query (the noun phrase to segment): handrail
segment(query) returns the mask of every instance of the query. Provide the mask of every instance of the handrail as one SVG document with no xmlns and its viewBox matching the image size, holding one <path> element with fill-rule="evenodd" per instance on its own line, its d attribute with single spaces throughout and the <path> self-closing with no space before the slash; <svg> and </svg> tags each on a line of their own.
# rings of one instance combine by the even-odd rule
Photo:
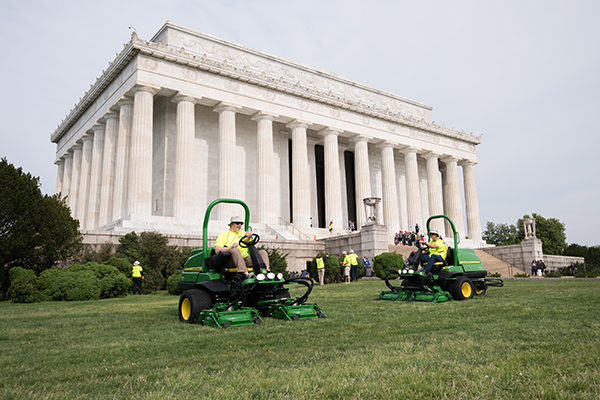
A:
<svg viewBox="0 0 600 400">
<path fill-rule="evenodd" d="M 278 217 L 278 224 L 281 225 L 280 221 L 281 222 L 283 222 L 286 229 L 287 231 L 287 226 L 291 227 L 292 229 L 292 234 L 295 234 L 294 230 L 295 231 L 297 231 L 299 235 L 298 236 L 300 239 L 300 235 L 305 237 L 307 241 L 311 240 L 310 236 L 307 235 L 301 231 L 296 227 L 292 224 L 280 217 Z"/>
</svg>

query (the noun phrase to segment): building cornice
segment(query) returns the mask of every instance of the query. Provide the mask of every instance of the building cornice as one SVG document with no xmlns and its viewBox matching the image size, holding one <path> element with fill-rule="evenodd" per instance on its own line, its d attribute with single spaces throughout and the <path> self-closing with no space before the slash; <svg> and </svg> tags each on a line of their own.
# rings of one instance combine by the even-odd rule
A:
<svg viewBox="0 0 600 400">
<path fill-rule="evenodd" d="M 379 106 L 373 102 L 369 103 L 315 87 L 301 81 L 271 76 L 264 71 L 260 73 L 253 69 L 210 57 L 205 53 L 201 55 L 190 52 L 183 48 L 177 49 L 159 42 L 140 40 L 134 32 L 130 40 L 116 58 L 90 88 L 60 124 L 51 136 L 51 141 L 56 143 L 68 130 L 111 82 L 138 53 L 241 81 L 342 109 L 420 130 L 453 138 L 476 145 L 481 143 L 481 137 L 436 124 L 427 120 Z M 429 110 L 430 106 L 384 92 L 332 74 L 279 58 L 184 28 L 169 21 L 153 39 L 154 41 L 167 27 L 181 31 L 185 30 L 194 35 L 199 35 L 220 45 L 233 47 L 242 52 L 252 52 L 252 55 L 263 58 L 268 58 L 270 62 L 279 63 L 301 70 L 308 74 L 316 74 L 326 79 L 371 93 L 375 96 L 382 96 Z"/>
</svg>

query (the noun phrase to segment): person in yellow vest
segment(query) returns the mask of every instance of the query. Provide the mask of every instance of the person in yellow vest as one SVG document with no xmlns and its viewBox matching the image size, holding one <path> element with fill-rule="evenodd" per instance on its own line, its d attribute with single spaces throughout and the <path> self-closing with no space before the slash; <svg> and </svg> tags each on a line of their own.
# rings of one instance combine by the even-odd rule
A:
<svg viewBox="0 0 600 400">
<path fill-rule="evenodd" d="M 240 216 L 236 215 L 230 218 L 229 229 L 224 231 L 219 234 L 215 243 L 215 251 L 217 254 L 223 252 L 230 252 L 231 258 L 228 267 L 236 267 L 238 275 L 245 279 L 249 276 L 248 271 L 248 267 L 254 266 L 252 260 L 249 254 L 248 248 L 239 247 L 239 240 L 245 236 L 249 238 L 253 235 L 251 231 L 244 231 L 241 229 L 244 223 Z M 264 250 L 259 250 L 259 252 L 268 270 L 269 270 L 269 261 L 267 252 Z"/>
<path fill-rule="evenodd" d="M 436 262 L 444 262 L 447 253 L 446 246 L 443 240 L 439 236 L 439 234 L 437 230 L 432 229 L 429 233 L 430 241 L 426 244 L 428 248 L 428 253 L 423 253 L 420 260 L 427 263 L 423 270 L 426 272 L 430 272 Z"/>
<path fill-rule="evenodd" d="M 344 283 L 349 285 L 350 281 L 350 259 L 348 256 L 346 251 L 343 251 L 342 254 L 343 260 L 342 258 L 341 264 L 344 269 L 344 274 L 343 272 L 344 279 Z"/>
<path fill-rule="evenodd" d="M 322 253 L 318 253 L 316 257 L 316 264 L 319 282 L 319 285 L 322 286 L 324 285 L 325 265 L 324 262 L 325 261 Z"/>
<path fill-rule="evenodd" d="M 350 260 L 350 281 L 358 281 L 358 257 L 354 252 L 353 250 L 350 250 L 350 254 L 348 256 Z"/>
<path fill-rule="evenodd" d="M 144 273 L 139 261 L 136 260 L 133 264 L 132 272 L 133 290 L 133 295 L 137 294 L 141 295 L 142 293 L 142 280 L 144 276 Z"/>
</svg>

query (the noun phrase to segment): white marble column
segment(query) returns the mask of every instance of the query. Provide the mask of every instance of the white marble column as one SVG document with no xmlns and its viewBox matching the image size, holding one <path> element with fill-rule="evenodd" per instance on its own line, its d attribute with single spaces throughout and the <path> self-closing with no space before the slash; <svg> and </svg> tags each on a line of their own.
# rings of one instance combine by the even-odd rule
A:
<svg viewBox="0 0 600 400">
<path fill-rule="evenodd" d="M 180 93 L 172 99 L 177 105 L 176 128 L 175 174 L 174 185 L 173 211 L 176 218 L 190 220 L 196 217 L 196 209 L 194 195 L 194 183 L 195 179 L 194 168 L 195 109 L 195 105 L 198 99 Z"/>
<path fill-rule="evenodd" d="M 273 138 L 273 119 L 278 116 L 259 112 L 253 115 L 252 119 L 257 122 L 257 215 L 259 223 L 277 223 L 277 216 L 275 212 L 275 200 L 273 194 L 274 179 L 273 175 L 276 167 L 274 161 Z"/>
<path fill-rule="evenodd" d="M 383 216 L 384 222 L 388 229 L 389 234 L 399 231 L 399 218 L 398 199 L 396 183 L 396 176 L 394 154 L 394 145 L 388 142 L 384 142 L 379 145 L 381 150 L 382 162 L 382 187 L 383 193 L 382 198 Z"/>
<path fill-rule="evenodd" d="M 367 223 L 364 211 L 363 199 L 371 196 L 371 190 L 370 171 L 368 149 L 368 141 L 370 138 L 360 135 L 356 135 L 351 139 L 354 143 L 355 169 L 355 180 L 356 202 L 357 216 L 356 227 L 359 229 Z"/>
<path fill-rule="evenodd" d="M 73 156 L 72 171 L 70 187 L 69 194 L 69 204 L 73 218 L 77 219 L 79 202 L 79 187 L 81 171 L 82 155 L 82 151 L 83 147 L 81 142 L 77 142 L 72 148 L 73 152 Z M 81 229 L 81 223 L 80 226 Z"/>
<path fill-rule="evenodd" d="M 80 222 L 80 226 L 81 230 L 88 230 L 86 215 L 88 210 L 89 188 L 92 155 L 93 135 L 87 133 L 82 137 L 83 147 L 82 152 L 78 192 L 79 194 L 77 210 L 77 218 Z"/>
<path fill-rule="evenodd" d="M 99 213 L 100 187 L 101 182 L 105 132 L 105 123 L 97 123 L 92 128 L 94 133 L 93 137 L 92 156 L 90 170 L 89 192 L 87 213 L 86 220 L 86 226 L 88 230 L 93 230 L 98 227 Z"/>
<path fill-rule="evenodd" d="M 331 128 L 327 128 L 319 132 L 324 138 L 324 175 L 325 197 L 325 210 L 326 224 L 328 225 L 330 221 L 333 221 L 334 227 L 340 227 L 339 230 L 345 226 L 342 214 L 342 201 L 339 150 L 338 145 L 338 137 L 340 132 Z"/>
<path fill-rule="evenodd" d="M 113 111 L 109 111 L 104 117 L 106 124 L 104 143 L 101 182 L 100 186 L 99 209 L 98 227 L 103 226 L 112 221 L 113 213 L 115 169 L 117 144 L 117 137 L 119 126 L 119 115 Z"/>
<path fill-rule="evenodd" d="M 236 163 L 236 125 L 235 116 L 240 107 L 224 103 L 219 103 L 212 111 L 219 113 L 219 142 L 218 146 L 219 150 L 218 181 L 218 198 L 238 198 L 236 188 L 236 177 L 239 172 L 235 170 L 240 166 Z M 219 220 L 230 222 L 229 219 L 234 213 L 239 214 L 239 208 L 228 204 L 221 204 L 218 209 Z"/>
<path fill-rule="evenodd" d="M 69 204 L 69 200 L 71 183 L 73 166 L 73 155 L 72 150 L 68 150 L 63 156 L 64 160 L 64 167 L 63 180 L 61 188 L 61 198 L 67 197 L 67 204 Z"/>
<path fill-rule="evenodd" d="M 445 190 L 447 190 L 446 196 L 443 197 L 447 200 L 447 216 L 449 216 L 453 222 L 456 229 L 459 233 L 459 238 L 464 238 L 465 233 L 462 206 L 462 201 L 457 163 L 458 159 L 449 155 L 443 159 L 446 165 L 446 185 Z M 446 233 L 448 236 L 452 233 L 448 231 Z"/>
<path fill-rule="evenodd" d="M 441 181 L 439 166 L 438 154 L 430 152 L 424 155 L 426 160 L 427 172 L 427 179 L 429 214 L 431 216 L 444 214 Z M 440 233 L 440 237 L 445 237 L 445 225 L 443 219 L 436 219 L 431 221 L 430 229 L 436 229 Z"/>
<path fill-rule="evenodd" d="M 56 161 L 57 169 L 57 176 L 55 189 L 55 193 L 58 194 L 62 192 L 62 184 L 64 176 L 64 160 L 65 159 L 61 158 L 60 159 Z"/>
<path fill-rule="evenodd" d="M 418 168 L 417 153 L 418 149 L 410 147 L 402 149 L 402 151 L 405 157 L 406 177 L 407 209 L 409 231 L 413 231 L 416 224 L 418 224 L 423 227 L 421 202 L 420 187 Z"/>
<path fill-rule="evenodd" d="M 129 215 L 130 211 L 128 207 L 129 201 L 129 160 L 131 141 L 131 132 L 133 120 L 133 100 L 129 98 L 124 98 L 118 102 L 119 108 L 119 125 L 117 139 L 117 145 L 115 165 L 114 197 L 112 220 L 117 220 Z"/>
<path fill-rule="evenodd" d="M 288 128 L 292 129 L 292 222 L 299 228 L 306 228 L 310 227 L 311 210 L 310 205 L 309 162 L 308 164 L 307 132 L 308 124 L 296 120 L 287 124 Z M 339 229 L 341 227 L 333 227 Z"/>
<path fill-rule="evenodd" d="M 152 215 L 152 174 L 153 166 L 152 162 L 153 134 L 153 97 L 158 92 L 156 88 L 145 86 L 135 86 L 132 91 L 134 94 L 133 119 L 131 133 L 131 138 L 129 180 L 130 208 L 132 216 L 148 217 Z"/>
<path fill-rule="evenodd" d="M 469 239 L 479 242 L 482 242 L 482 235 L 477 193 L 474 167 L 475 163 L 468 160 L 464 160 L 460 164 L 463 168 L 463 173 L 465 196 L 466 215 L 468 235 Z"/>
</svg>

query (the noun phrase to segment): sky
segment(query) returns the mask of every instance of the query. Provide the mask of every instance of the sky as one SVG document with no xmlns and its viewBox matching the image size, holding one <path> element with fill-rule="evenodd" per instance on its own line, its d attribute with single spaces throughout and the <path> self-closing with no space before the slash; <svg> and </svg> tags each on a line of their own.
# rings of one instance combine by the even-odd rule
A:
<svg viewBox="0 0 600 400">
<path fill-rule="evenodd" d="M 600 215 L 595 212 L 600 200 L 600 180 L 594 177 L 600 165 L 600 133 L 596 119 L 600 114 L 600 1 L 506 0 L 501 1 L 303 0 L 226 0 L 63 1 L 3 0 L 0 16 L 0 42 L 2 46 L 0 81 L 3 94 L 0 98 L 0 157 L 40 178 L 42 193 L 53 194 L 56 182 L 55 145 L 50 142 L 51 134 L 130 38 L 132 25 L 141 39 L 150 40 L 167 20 L 273 55 L 329 71 L 380 90 L 431 105 L 434 122 L 484 137 L 476 152 L 479 163 L 475 168 L 482 228 L 489 222 L 515 224 L 522 215 L 536 213 L 548 218 L 557 218 L 566 225 L 567 242 L 590 246 L 600 244 Z"/>
</svg>

